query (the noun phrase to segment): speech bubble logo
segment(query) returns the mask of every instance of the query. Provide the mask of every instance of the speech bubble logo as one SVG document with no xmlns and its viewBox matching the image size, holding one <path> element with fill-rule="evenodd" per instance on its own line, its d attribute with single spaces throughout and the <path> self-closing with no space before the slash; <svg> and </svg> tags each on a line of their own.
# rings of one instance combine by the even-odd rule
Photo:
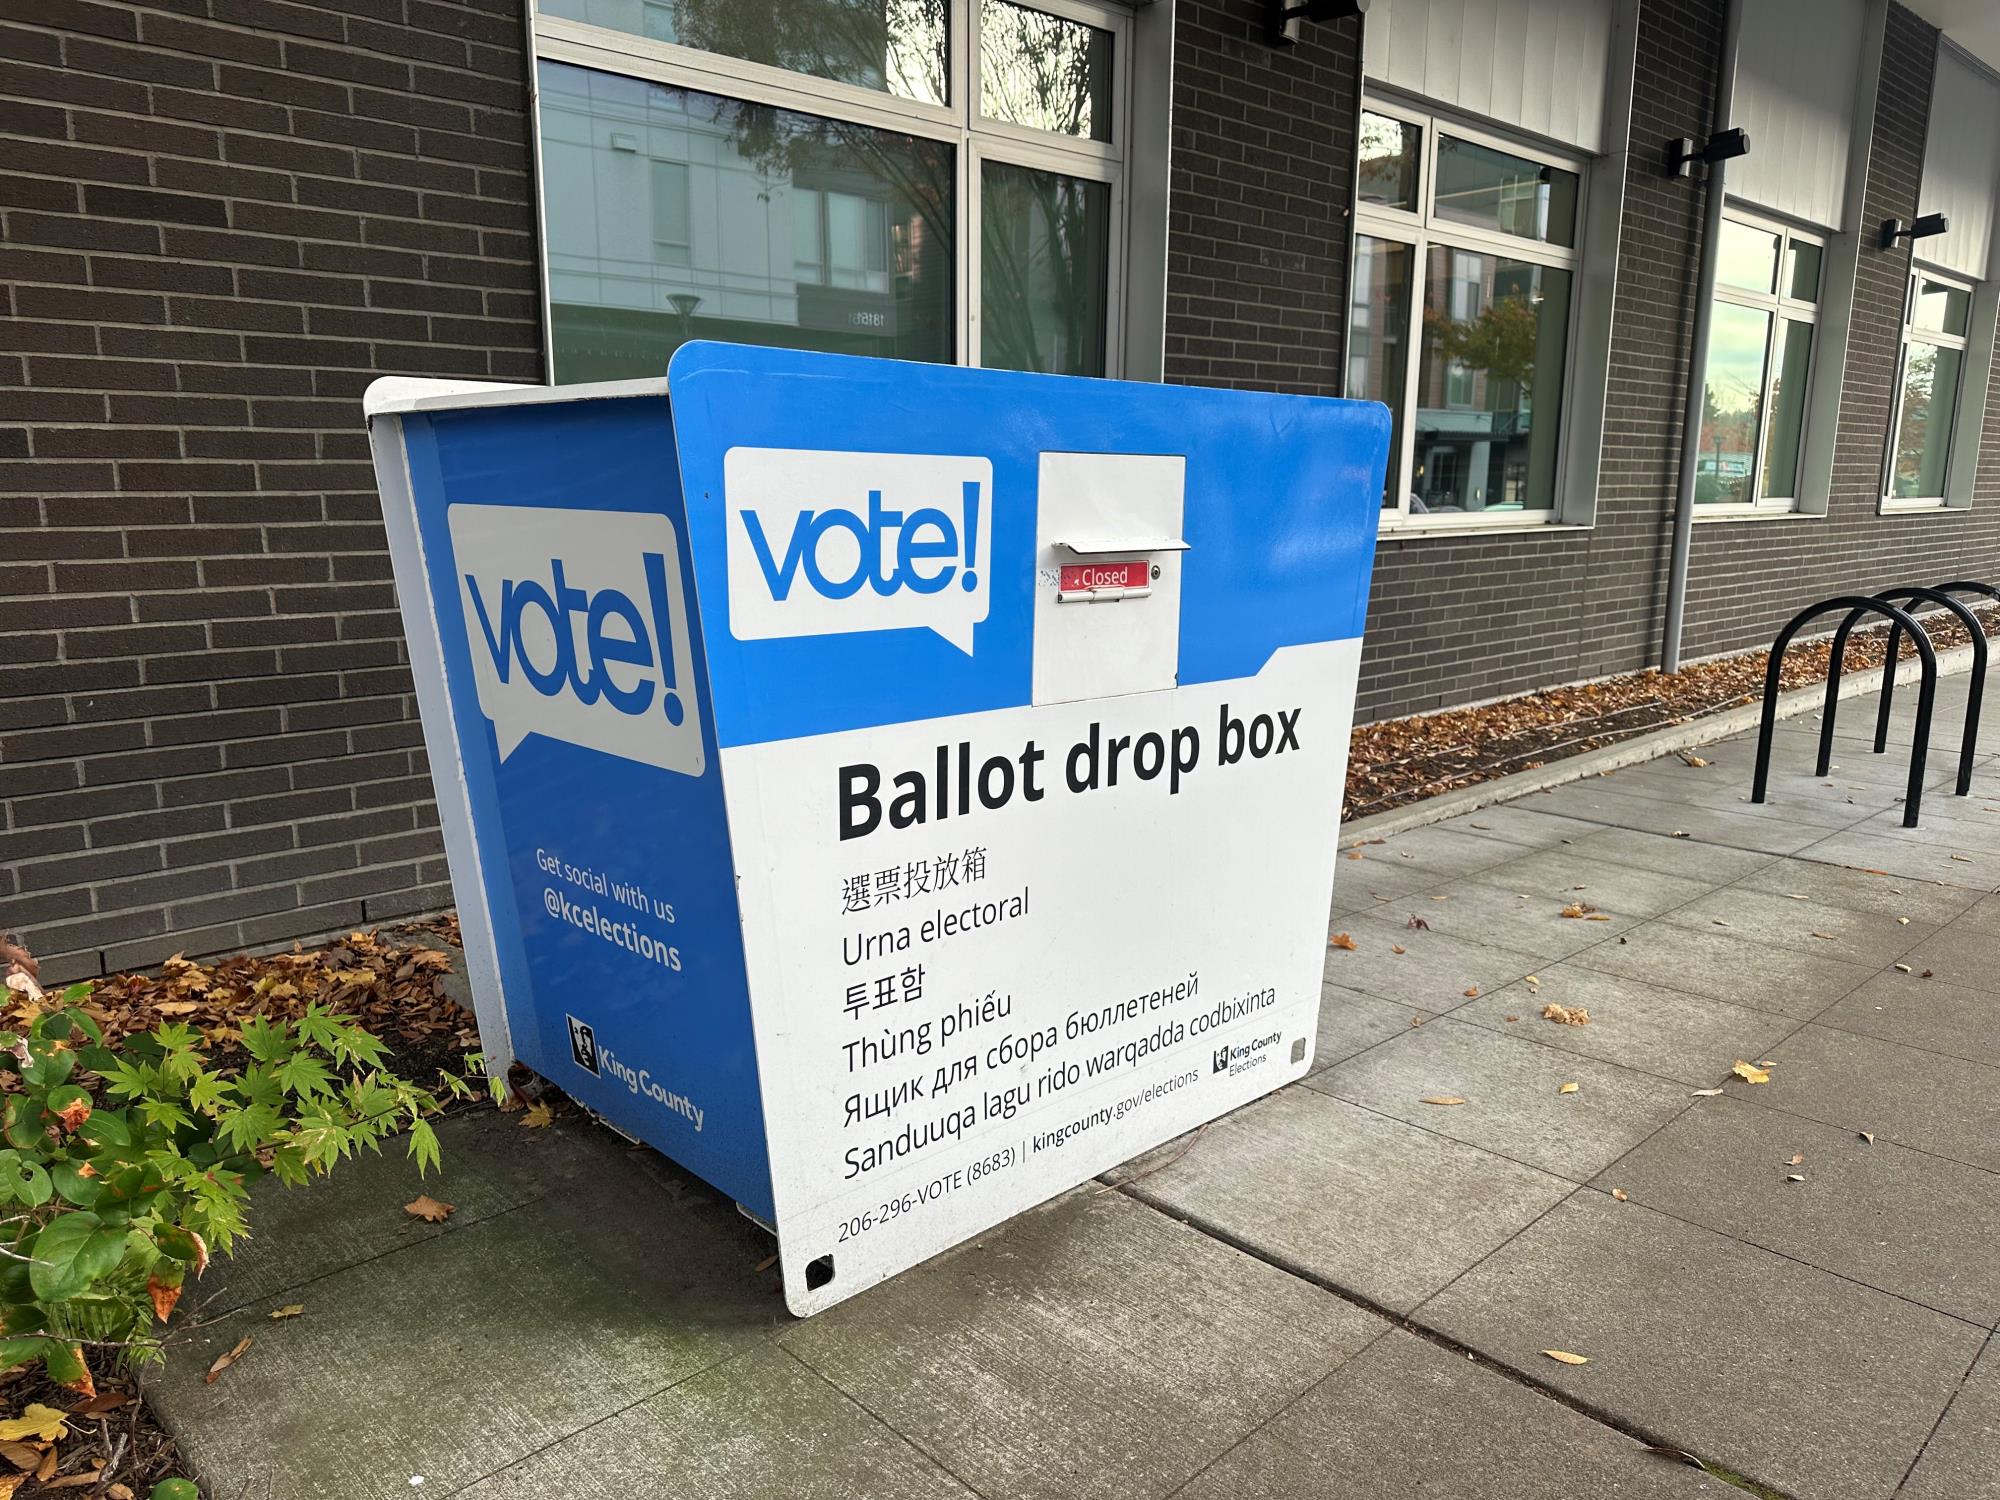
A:
<svg viewBox="0 0 2000 1500">
<path fill-rule="evenodd" d="M 929 629 L 968 655 L 973 653 L 974 627 L 988 616 L 993 465 L 981 457 L 736 447 L 725 453 L 724 474 L 731 633 L 740 640 L 755 640 L 907 629 Z"/>
<path fill-rule="evenodd" d="M 446 512 L 479 705 L 493 725 L 502 762 L 531 733 L 691 776 L 704 769 L 695 669 L 676 528 L 659 513 L 455 504 Z"/>
</svg>

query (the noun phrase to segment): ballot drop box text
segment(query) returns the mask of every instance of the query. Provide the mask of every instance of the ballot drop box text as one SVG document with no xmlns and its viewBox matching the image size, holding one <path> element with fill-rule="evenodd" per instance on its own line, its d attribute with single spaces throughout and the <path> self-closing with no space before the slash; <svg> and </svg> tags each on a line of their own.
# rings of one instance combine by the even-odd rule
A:
<svg viewBox="0 0 2000 1500">
<path fill-rule="evenodd" d="M 547 389 L 390 379 L 369 391 L 368 409 L 396 576 L 484 1042 L 496 1061 L 515 1056 L 617 1127 L 680 1162 L 776 1229 L 789 1307 L 810 1314 L 1292 1079 L 1311 1067 L 1345 763 L 1390 422 L 1377 404 L 1022 374 L 699 343 L 679 349 L 664 380 Z"/>
</svg>

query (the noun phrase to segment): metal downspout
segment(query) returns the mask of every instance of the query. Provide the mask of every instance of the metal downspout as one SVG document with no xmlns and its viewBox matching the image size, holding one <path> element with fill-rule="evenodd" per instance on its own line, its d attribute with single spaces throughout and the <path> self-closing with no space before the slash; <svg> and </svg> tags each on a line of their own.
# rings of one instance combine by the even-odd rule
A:
<svg viewBox="0 0 2000 1500">
<path fill-rule="evenodd" d="M 1726 161 L 1708 166 L 1694 328 L 1689 358 L 1687 395 L 1684 414 L 1661 658 L 1663 672 L 1679 670 L 1694 515 L 1694 493 L 1704 410 L 1705 370 L 1709 350 L 1719 242 L 1724 207 Z M 1730 128 L 1740 38 L 1742 0 L 1727 0 L 1724 40 L 1711 133 Z"/>
</svg>

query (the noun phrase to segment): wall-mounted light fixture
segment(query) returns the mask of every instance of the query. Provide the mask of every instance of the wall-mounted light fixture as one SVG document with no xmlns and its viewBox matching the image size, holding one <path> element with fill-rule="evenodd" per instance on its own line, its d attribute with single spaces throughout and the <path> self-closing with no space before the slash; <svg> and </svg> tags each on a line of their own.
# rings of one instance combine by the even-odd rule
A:
<svg viewBox="0 0 2000 1500">
<path fill-rule="evenodd" d="M 1266 39 L 1269 45 L 1276 47 L 1293 47 L 1300 39 L 1300 24 L 1303 20 L 1318 23 L 1366 14 L 1371 0 L 1266 0 Z"/>
<path fill-rule="evenodd" d="M 1714 133 L 1698 151 L 1692 137 L 1682 137 L 1668 142 L 1666 150 L 1666 168 L 1669 176 L 1689 177 L 1695 161 L 1711 165 L 1748 154 L 1752 146 L 1747 132 L 1738 126 Z"/>
<path fill-rule="evenodd" d="M 1946 233 L 1950 227 L 1948 217 L 1940 212 L 1921 216 L 1908 223 L 1896 217 L 1882 221 L 1880 247 L 1885 250 L 1893 249 L 1899 240 L 1906 238 L 1913 241 Z"/>
</svg>

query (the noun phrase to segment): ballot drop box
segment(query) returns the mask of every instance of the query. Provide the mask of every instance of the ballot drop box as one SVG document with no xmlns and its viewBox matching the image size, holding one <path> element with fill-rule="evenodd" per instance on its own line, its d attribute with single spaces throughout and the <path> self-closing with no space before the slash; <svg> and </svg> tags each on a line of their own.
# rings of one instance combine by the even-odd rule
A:
<svg viewBox="0 0 2000 1500">
<path fill-rule="evenodd" d="M 788 1306 L 808 1315 L 1308 1072 L 1313 1055 L 1348 740 L 1390 427 L 1381 405 L 688 343 L 659 380 L 557 388 L 383 379 L 366 402 L 395 575 L 484 1043 L 496 1065 L 516 1057 L 613 1125 L 701 1176 L 776 1231 Z"/>
</svg>

